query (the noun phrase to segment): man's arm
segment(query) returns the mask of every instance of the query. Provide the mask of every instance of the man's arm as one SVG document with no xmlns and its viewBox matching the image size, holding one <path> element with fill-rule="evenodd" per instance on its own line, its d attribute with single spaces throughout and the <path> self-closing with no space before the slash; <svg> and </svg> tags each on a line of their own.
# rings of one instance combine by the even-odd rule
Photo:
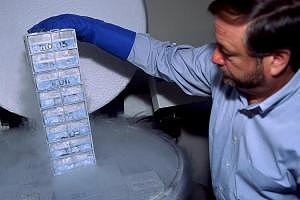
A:
<svg viewBox="0 0 300 200">
<path fill-rule="evenodd" d="M 57 16 L 51 17 L 42 21 L 31 28 L 28 32 L 30 33 L 34 32 L 47 31 L 54 29 L 61 29 L 70 28 L 75 29 L 78 41 L 91 43 L 123 60 L 127 60 L 142 69 L 147 73 L 154 76 L 162 78 L 169 81 L 173 81 L 181 87 L 188 95 L 210 96 L 213 80 L 218 71 L 216 66 L 211 61 L 211 57 L 214 49 L 214 45 L 206 45 L 199 48 L 194 48 L 187 45 L 178 45 L 168 42 L 163 42 L 156 40 L 145 34 L 137 34 L 134 32 L 115 25 L 107 23 L 103 21 L 89 17 L 70 14 L 65 14 Z"/>
<path fill-rule="evenodd" d="M 168 81 L 173 81 L 182 88 L 184 92 L 191 95 L 206 96 L 211 96 L 211 88 L 216 75 L 218 72 L 217 66 L 211 62 L 211 57 L 216 45 L 210 44 L 197 48 L 186 45 L 177 45 L 173 43 L 159 41 L 151 37 L 147 34 L 138 33 L 136 36 L 135 41 L 127 60 L 140 68 L 150 75 L 164 79 Z"/>
</svg>

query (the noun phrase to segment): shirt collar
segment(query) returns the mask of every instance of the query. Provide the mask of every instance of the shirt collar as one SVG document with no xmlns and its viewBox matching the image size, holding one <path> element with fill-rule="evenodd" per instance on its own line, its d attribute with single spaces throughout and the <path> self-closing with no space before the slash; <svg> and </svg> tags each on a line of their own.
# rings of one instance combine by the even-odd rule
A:
<svg viewBox="0 0 300 200">
<path fill-rule="evenodd" d="M 288 97 L 296 92 L 300 87 L 300 70 L 298 70 L 289 82 L 285 85 L 279 90 L 275 93 L 263 101 L 259 103 L 255 104 L 252 104 L 240 109 L 240 113 L 241 112 L 249 116 L 253 116 L 257 114 L 265 114 L 270 111 L 277 105 L 281 103 Z M 247 98 L 241 97 L 242 100 L 244 105 L 248 105 L 244 103 L 246 99 Z"/>
</svg>

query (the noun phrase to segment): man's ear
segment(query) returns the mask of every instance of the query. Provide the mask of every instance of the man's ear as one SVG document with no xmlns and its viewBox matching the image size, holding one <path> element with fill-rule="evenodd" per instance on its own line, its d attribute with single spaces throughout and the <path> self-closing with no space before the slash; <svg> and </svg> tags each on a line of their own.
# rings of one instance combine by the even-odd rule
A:
<svg viewBox="0 0 300 200">
<path fill-rule="evenodd" d="M 275 77 L 279 75 L 284 71 L 286 70 L 289 64 L 290 58 L 290 54 L 291 54 L 290 50 L 284 49 L 280 50 L 277 50 L 266 56 L 268 68 L 269 68 L 269 72 L 271 76 Z"/>
</svg>

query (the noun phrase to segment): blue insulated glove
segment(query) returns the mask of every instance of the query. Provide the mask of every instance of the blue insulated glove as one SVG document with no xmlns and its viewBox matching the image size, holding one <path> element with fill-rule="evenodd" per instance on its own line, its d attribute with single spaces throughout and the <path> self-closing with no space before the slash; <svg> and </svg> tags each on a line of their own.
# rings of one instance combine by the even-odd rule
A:
<svg viewBox="0 0 300 200">
<path fill-rule="evenodd" d="M 63 29 L 70 28 L 75 29 L 77 37 L 79 41 L 91 43 L 104 50 L 114 55 L 123 60 L 126 60 L 130 52 L 134 42 L 136 33 L 132 31 L 128 30 L 112 24 L 106 23 L 103 21 L 88 17 L 84 16 L 80 16 L 71 14 L 64 14 L 62 15 L 56 16 L 46 19 L 35 25 L 30 29 L 29 28 L 28 33 L 47 31 L 54 29 Z"/>
</svg>

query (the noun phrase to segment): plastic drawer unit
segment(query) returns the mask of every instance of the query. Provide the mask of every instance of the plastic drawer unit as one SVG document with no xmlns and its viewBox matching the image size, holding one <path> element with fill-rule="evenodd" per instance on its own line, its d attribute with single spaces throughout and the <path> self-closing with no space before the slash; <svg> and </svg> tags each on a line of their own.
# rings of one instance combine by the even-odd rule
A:
<svg viewBox="0 0 300 200">
<path fill-rule="evenodd" d="M 32 69 L 35 85 L 37 97 L 39 101 L 39 105 L 48 143 L 50 157 L 53 167 L 54 175 L 59 175 L 71 169 L 96 163 L 92 139 L 92 134 L 86 105 L 86 99 L 80 73 L 79 62 L 79 57 L 77 44 L 75 30 L 71 29 L 63 29 L 61 30 L 54 30 L 47 32 L 29 34 L 25 35 L 25 43 L 28 59 Z"/>
</svg>

